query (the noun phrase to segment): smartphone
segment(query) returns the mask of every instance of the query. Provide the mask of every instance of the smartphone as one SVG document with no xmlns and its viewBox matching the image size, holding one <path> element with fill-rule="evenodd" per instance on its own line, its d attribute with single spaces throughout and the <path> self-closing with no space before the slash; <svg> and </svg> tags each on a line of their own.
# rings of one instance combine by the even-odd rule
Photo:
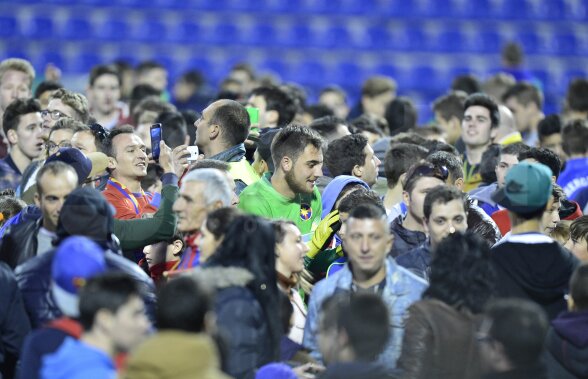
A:
<svg viewBox="0 0 588 379">
<path fill-rule="evenodd" d="M 253 107 L 246 107 L 246 109 L 249 115 L 250 121 L 250 125 L 253 127 L 258 127 L 259 121 L 259 108 Z"/>
<path fill-rule="evenodd" d="M 188 146 L 187 149 L 190 154 L 190 157 L 187 158 L 188 162 L 194 162 L 198 160 L 199 152 L 199 150 L 197 146 Z"/>
<path fill-rule="evenodd" d="M 160 154 L 160 143 L 162 136 L 162 131 L 161 133 L 162 124 L 160 123 L 156 123 L 158 124 L 153 124 L 150 129 L 151 144 L 152 158 L 157 162 L 158 162 Z"/>
</svg>

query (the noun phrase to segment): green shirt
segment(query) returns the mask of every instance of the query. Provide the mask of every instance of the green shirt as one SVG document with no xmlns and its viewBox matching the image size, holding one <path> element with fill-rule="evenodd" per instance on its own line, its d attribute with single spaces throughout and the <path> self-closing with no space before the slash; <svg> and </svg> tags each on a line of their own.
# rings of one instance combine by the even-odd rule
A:
<svg viewBox="0 0 588 379">
<path fill-rule="evenodd" d="M 312 194 L 297 194 L 294 199 L 290 199 L 276 191 L 271 184 L 271 173 L 268 172 L 258 181 L 244 189 L 240 196 L 239 208 L 248 213 L 259 215 L 272 219 L 285 219 L 293 221 L 298 227 L 302 235 L 310 233 L 314 230 L 320 221 L 322 210 L 322 205 L 320 193 L 315 186 Z"/>
</svg>

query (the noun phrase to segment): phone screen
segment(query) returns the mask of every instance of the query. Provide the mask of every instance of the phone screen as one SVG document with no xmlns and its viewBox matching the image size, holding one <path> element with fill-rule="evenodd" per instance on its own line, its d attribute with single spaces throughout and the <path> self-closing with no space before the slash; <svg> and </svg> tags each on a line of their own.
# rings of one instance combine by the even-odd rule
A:
<svg viewBox="0 0 588 379">
<path fill-rule="evenodd" d="M 159 158 L 160 152 L 161 130 L 161 126 L 163 126 L 159 123 L 151 126 L 150 130 L 151 144 L 152 158 L 157 162 Z"/>
</svg>

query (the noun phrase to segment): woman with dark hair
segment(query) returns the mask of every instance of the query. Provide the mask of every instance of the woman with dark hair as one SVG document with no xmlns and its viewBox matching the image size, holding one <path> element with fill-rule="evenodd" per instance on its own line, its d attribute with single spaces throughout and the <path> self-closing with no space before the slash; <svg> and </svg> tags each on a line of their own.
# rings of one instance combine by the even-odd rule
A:
<svg viewBox="0 0 588 379">
<path fill-rule="evenodd" d="M 198 244 L 200 255 L 200 262 L 203 263 L 207 261 L 221 244 L 228 228 L 232 221 L 242 213 L 237 208 L 231 207 L 224 207 L 210 212 L 201 228 L 197 246 Z"/>
<path fill-rule="evenodd" d="M 275 240 L 273 227 L 271 223 L 257 216 L 243 215 L 235 218 L 228 226 L 223 241 L 202 267 L 194 271 L 194 275 L 205 283 L 215 287 L 216 292 L 214 309 L 220 334 L 226 338 L 228 353 L 225 370 L 231 376 L 238 379 L 254 378 L 256 368 L 279 359 L 279 347 L 282 330 L 279 314 L 275 313 L 279 306 L 279 290 L 277 284 L 275 266 Z"/>
<path fill-rule="evenodd" d="M 494 273 L 490 260 L 490 250 L 486 243 L 476 235 L 469 233 L 463 234 L 455 233 L 445 238 L 433 253 L 430 277 L 430 285 L 423 295 L 423 300 L 415 303 L 409 308 L 409 316 L 406 323 L 401 356 L 397 365 L 402 371 L 402 378 L 434 378 L 438 379 L 469 378 L 478 378 L 480 374 L 479 360 L 475 334 L 479 315 L 493 293 Z"/>
</svg>

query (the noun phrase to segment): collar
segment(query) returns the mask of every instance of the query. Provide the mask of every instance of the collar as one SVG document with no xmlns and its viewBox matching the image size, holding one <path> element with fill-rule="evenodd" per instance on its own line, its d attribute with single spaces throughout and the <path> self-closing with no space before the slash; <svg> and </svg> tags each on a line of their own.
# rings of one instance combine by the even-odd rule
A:
<svg viewBox="0 0 588 379">
<path fill-rule="evenodd" d="M 222 161 L 227 162 L 237 162 L 244 158 L 246 152 L 245 147 L 243 143 L 241 143 L 232 147 L 213 156 L 208 159 L 210 159 Z"/>
<path fill-rule="evenodd" d="M 22 175 L 22 174 L 16 165 L 10 154 L 8 154 L 4 160 L 14 171 L 20 175 Z"/>
</svg>

